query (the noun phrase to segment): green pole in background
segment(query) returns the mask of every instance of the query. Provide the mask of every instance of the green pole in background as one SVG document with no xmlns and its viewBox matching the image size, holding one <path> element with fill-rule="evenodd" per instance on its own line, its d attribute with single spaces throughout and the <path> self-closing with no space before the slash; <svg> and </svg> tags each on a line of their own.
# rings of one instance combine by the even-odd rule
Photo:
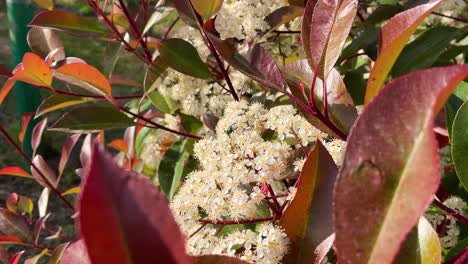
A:
<svg viewBox="0 0 468 264">
<path fill-rule="evenodd" d="M 24 54 L 30 51 L 27 41 L 27 34 L 29 30 L 27 26 L 34 16 L 35 12 L 35 7 L 31 1 L 32 0 L 7 0 L 7 7 L 9 26 L 10 31 L 9 32 L 12 54 L 12 61 L 14 66 L 21 62 Z M 32 87 L 28 84 L 21 82 L 17 82 L 15 86 L 16 107 L 19 121 L 24 112 L 35 112 L 40 102 L 40 94 L 39 90 Z M 30 156 L 32 155 L 31 140 L 31 132 L 37 121 L 32 120 L 25 134 L 23 146 L 24 151 Z"/>
</svg>

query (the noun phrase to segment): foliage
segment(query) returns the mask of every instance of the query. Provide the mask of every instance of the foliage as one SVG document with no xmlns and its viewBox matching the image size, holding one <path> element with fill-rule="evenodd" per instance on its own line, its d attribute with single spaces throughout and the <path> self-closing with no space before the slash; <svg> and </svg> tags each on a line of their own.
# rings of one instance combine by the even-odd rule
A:
<svg viewBox="0 0 468 264">
<path fill-rule="evenodd" d="M 21 119 L 21 131 L 14 136 L 0 125 L 0 133 L 29 165 L 23 168 L 19 162 L 0 169 L 0 174 L 36 182 L 43 190 L 36 202 L 19 188 L 0 209 L 0 263 L 36 263 L 47 260 L 51 263 L 421 263 L 463 263 L 467 262 L 468 136 L 468 63 L 467 2 L 437 0 L 419 4 L 413 1 L 310 0 L 306 1 L 260 0 L 85 1 L 81 4 L 93 15 L 55 8 L 53 1 L 35 0 L 42 9 L 31 22 L 27 41 L 31 49 L 12 70 L 0 65 L 0 77 L 4 81 L 0 93 L 0 106 L 7 100 L 16 82 L 25 82 L 50 94 L 34 113 L 27 113 Z M 69 56 L 60 37 L 68 33 L 83 43 L 91 39 L 107 43 L 103 65 L 92 65 L 81 58 Z M 49 200 L 61 202 L 77 228 L 69 237 L 47 219 L 56 212 L 48 210 Z M 42 138 L 49 133 L 68 134 L 56 163 L 52 162 L 41 147 Z M 136 75 L 114 70 L 133 57 L 146 72 Z M 63 177 L 70 171 L 81 184 L 65 187 Z M 21 148 L 25 140 L 31 140 L 34 154 L 30 158 Z M 39 119 L 30 139 L 24 137 L 32 119 Z M 79 155 L 79 164 L 69 162 Z"/>
</svg>

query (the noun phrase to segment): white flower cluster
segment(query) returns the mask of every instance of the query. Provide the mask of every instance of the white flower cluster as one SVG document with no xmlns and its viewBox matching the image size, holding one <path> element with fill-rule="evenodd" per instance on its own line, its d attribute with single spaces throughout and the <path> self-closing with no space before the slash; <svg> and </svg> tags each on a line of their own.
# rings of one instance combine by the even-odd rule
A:
<svg viewBox="0 0 468 264">
<path fill-rule="evenodd" d="M 457 220 L 451 216 L 447 215 L 435 214 L 426 214 L 426 218 L 430 221 L 431 225 L 437 230 L 438 227 L 443 224 L 443 234 L 439 234 L 441 243 L 443 248 L 449 248 L 453 247 L 457 244 L 460 233 L 460 229 L 457 224 Z M 464 216 L 466 216 L 465 208 L 467 204 L 461 198 L 457 197 L 452 197 L 443 202 L 443 204 L 459 213 Z"/>
<path fill-rule="evenodd" d="M 178 137 L 174 134 L 160 129 L 154 129 L 150 134 L 146 136 L 144 142 L 140 155 L 140 157 L 144 164 L 152 168 L 153 169 L 157 169 L 169 144 L 176 141 Z M 178 126 L 176 118 L 171 115 L 166 114 L 164 120 L 165 126 L 169 128 L 174 130 L 178 130 Z"/>
<path fill-rule="evenodd" d="M 288 0 L 225 0 L 219 12 L 215 22 L 215 27 L 220 32 L 222 39 L 232 37 L 239 39 L 244 39 L 248 41 L 258 40 L 260 32 L 268 30 L 268 25 L 264 20 L 265 17 L 278 8 L 288 5 Z"/>
<path fill-rule="evenodd" d="M 295 109 L 290 105 L 277 106 L 268 111 L 261 103 L 249 104 L 245 101 L 228 103 L 223 116 L 219 121 L 216 128 L 216 137 L 205 139 L 196 143 L 194 150 L 203 170 L 190 173 L 170 204 L 176 219 L 187 236 L 197 233 L 188 239 L 188 253 L 193 254 L 224 254 L 241 256 L 246 260 L 261 263 L 276 263 L 287 251 L 287 239 L 283 232 L 272 224 L 262 226 L 257 232 L 247 230 L 237 231 L 222 237 L 215 237 L 216 229 L 205 226 L 202 231 L 196 232 L 200 225 L 199 220 L 240 220 L 258 217 L 258 209 L 262 205 L 265 194 L 261 187 L 269 184 L 276 193 L 289 191 L 287 187 L 283 186 L 280 180 L 288 177 L 294 166 L 299 171 L 304 159 L 294 162 L 294 153 L 302 147 L 306 147 L 311 143 L 326 136 L 297 114 Z M 281 198 L 278 202 L 285 202 L 294 196 L 295 188 L 290 188 L 291 194 Z"/>
<path fill-rule="evenodd" d="M 196 117 L 200 117 L 206 114 L 211 114 L 217 116 L 221 116 L 224 108 L 227 103 L 233 100 L 231 94 L 223 90 L 221 86 L 214 82 L 211 82 L 185 75 L 174 70 L 169 70 L 168 74 L 164 79 L 158 89 L 161 94 L 179 103 L 182 113 Z M 240 91 L 244 83 L 244 76 L 240 73 L 235 71 L 230 74 L 233 86 Z"/>
</svg>

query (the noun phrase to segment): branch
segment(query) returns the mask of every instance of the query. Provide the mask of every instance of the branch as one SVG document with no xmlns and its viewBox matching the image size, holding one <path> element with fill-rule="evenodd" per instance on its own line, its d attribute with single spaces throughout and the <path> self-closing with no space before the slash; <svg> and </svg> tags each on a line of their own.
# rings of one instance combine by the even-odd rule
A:
<svg viewBox="0 0 468 264">
<path fill-rule="evenodd" d="M 439 201 L 435 199 L 434 198 L 433 204 L 440 208 L 442 210 L 447 214 L 451 216 L 460 222 L 467 226 L 468 226 L 468 218 L 467 218 L 456 211 L 448 207 Z"/>
</svg>

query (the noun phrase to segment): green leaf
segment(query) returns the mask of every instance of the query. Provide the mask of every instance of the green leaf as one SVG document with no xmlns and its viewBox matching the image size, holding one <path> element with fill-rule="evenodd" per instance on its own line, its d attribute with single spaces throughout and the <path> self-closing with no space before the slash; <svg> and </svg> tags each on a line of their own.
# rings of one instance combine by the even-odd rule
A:
<svg viewBox="0 0 468 264">
<path fill-rule="evenodd" d="M 99 132 L 103 130 L 119 128 L 126 128 L 135 125 L 132 119 L 131 119 L 114 107 L 101 105 L 93 105 L 85 107 L 76 108 L 62 116 L 59 120 L 50 127 L 49 130 L 66 132 L 71 133 L 92 133 Z"/>
<path fill-rule="evenodd" d="M 184 165 L 187 158 L 187 154 L 186 149 L 187 139 L 182 139 L 173 144 L 169 150 L 165 154 L 163 158 L 160 163 L 158 171 L 158 175 L 160 187 L 163 193 L 170 199 L 173 197 L 183 179 L 182 178 L 184 169 Z"/>
<path fill-rule="evenodd" d="M 100 23 L 97 19 L 85 18 L 69 12 L 60 10 L 54 10 L 52 11 L 44 11 L 36 15 L 30 23 L 29 25 L 33 27 L 48 28 L 67 31 L 82 33 L 103 34 L 109 32 L 107 28 Z"/>
<path fill-rule="evenodd" d="M 173 39 L 168 39 L 162 42 L 159 48 L 161 58 L 172 68 L 184 74 L 189 75 L 196 78 L 207 79 L 211 78 L 211 73 L 208 67 L 201 59 L 197 51 L 194 46 L 185 40 L 176 38 L 171 38 Z"/>
<path fill-rule="evenodd" d="M 316 256 L 314 250 L 319 244 L 333 233 L 332 208 L 333 188 L 338 171 L 338 169 L 330 155 L 320 141 L 317 141 L 316 145 L 308 157 L 303 167 L 300 177 L 300 182 L 295 196 L 291 203 L 287 208 L 280 220 L 280 225 L 285 231 L 292 243 L 290 251 L 286 257 L 286 263 L 314 263 Z"/>
<path fill-rule="evenodd" d="M 182 126 L 186 132 L 196 135 L 203 126 L 203 123 L 198 119 L 192 116 L 180 113 L 181 120 Z"/>
<path fill-rule="evenodd" d="M 200 15 L 206 19 L 209 19 L 219 11 L 223 3 L 223 0 L 191 0 L 192 4 L 195 9 Z"/>
<path fill-rule="evenodd" d="M 66 242 L 68 243 L 65 243 L 57 245 L 51 253 L 49 264 L 59 264 L 60 261 L 66 249 L 70 243 L 71 242 Z"/>
<path fill-rule="evenodd" d="M 449 138 L 452 139 L 452 129 L 453 121 L 458 110 L 462 105 L 464 101 L 468 100 L 468 83 L 466 82 L 461 82 L 458 86 L 456 90 L 454 92 L 449 98 L 445 106 L 446 114 L 446 123 L 447 129 L 449 133 Z"/>
<path fill-rule="evenodd" d="M 179 104 L 175 101 L 173 100 L 169 97 L 162 95 L 158 90 L 154 90 L 148 94 L 148 97 L 153 105 L 159 110 L 165 113 L 172 114 L 179 108 Z"/>
<path fill-rule="evenodd" d="M 137 156 L 139 156 L 143 148 L 143 145 L 145 141 L 145 138 L 154 130 L 151 128 L 147 127 L 143 127 L 138 133 L 138 134 L 135 140 L 135 151 Z"/>
<path fill-rule="evenodd" d="M 364 78 L 362 73 L 358 70 L 354 70 L 346 73 L 345 77 L 344 77 L 343 81 L 345 84 L 346 88 L 353 100 L 356 106 L 357 105 L 361 105 L 365 102 L 364 101 L 366 82 Z"/>
<path fill-rule="evenodd" d="M 458 111 L 453 122 L 452 133 L 452 156 L 454 165 L 458 176 L 463 187 L 468 191 L 468 131 L 468 101 L 465 101 Z"/>
<path fill-rule="evenodd" d="M 441 108 L 448 97 L 455 88 L 468 74 L 468 65 L 456 65 L 450 67 L 421 70 L 396 79 L 386 85 L 370 104 L 366 106 L 354 125 L 348 138 L 344 160 L 334 191 L 334 221 L 336 236 L 336 246 L 340 262 L 345 261 L 349 263 L 392 263 L 393 260 L 406 236 L 416 224 L 432 200 L 439 186 L 440 176 L 438 148 L 433 129 L 433 117 Z"/>
<path fill-rule="evenodd" d="M 453 40 L 468 31 L 468 29 L 462 29 L 446 26 L 437 26 L 426 31 L 405 47 L 396 61 L 390 73 L 393 78 L 419 69 L 427 68 L 433 65 L 434 63 L 450 43 Z"/>
<path fill-rule="evenodd" d="M 55 94 L 45 99 L 38 108 L 35 117 L 36 118 L 45 114 L 61 109 L 75 105 L 77 105 L 93 101 L 92 99 L 84 98 L 73 96 L 59 94 Z"/>
<path fill-rule="evenodd" d="M 336 64 L 341 64 L 344 60 L 352 56 L 362 49 L 366 49 L 372 45 L 377 45 L 377 42 L 379 34 L 379 30 L 377 27 L 369 25 L 365 25 L 359 29 L 356 34 L 352 39 L 350 44 L 344 48 Z"/>
<path fill-rule="evenodd" d="M 408 236 L 405 241 L 402 245 L 398 254 L 394 262 L 392 263 L 409 263 L 432 264 L 441 264 L 441 247 L 438 235 L 436 231 L 432 227 L 430 223 L 423 217 L 421 217 L 417 225 L 413 229 Z"/>
</svg>

